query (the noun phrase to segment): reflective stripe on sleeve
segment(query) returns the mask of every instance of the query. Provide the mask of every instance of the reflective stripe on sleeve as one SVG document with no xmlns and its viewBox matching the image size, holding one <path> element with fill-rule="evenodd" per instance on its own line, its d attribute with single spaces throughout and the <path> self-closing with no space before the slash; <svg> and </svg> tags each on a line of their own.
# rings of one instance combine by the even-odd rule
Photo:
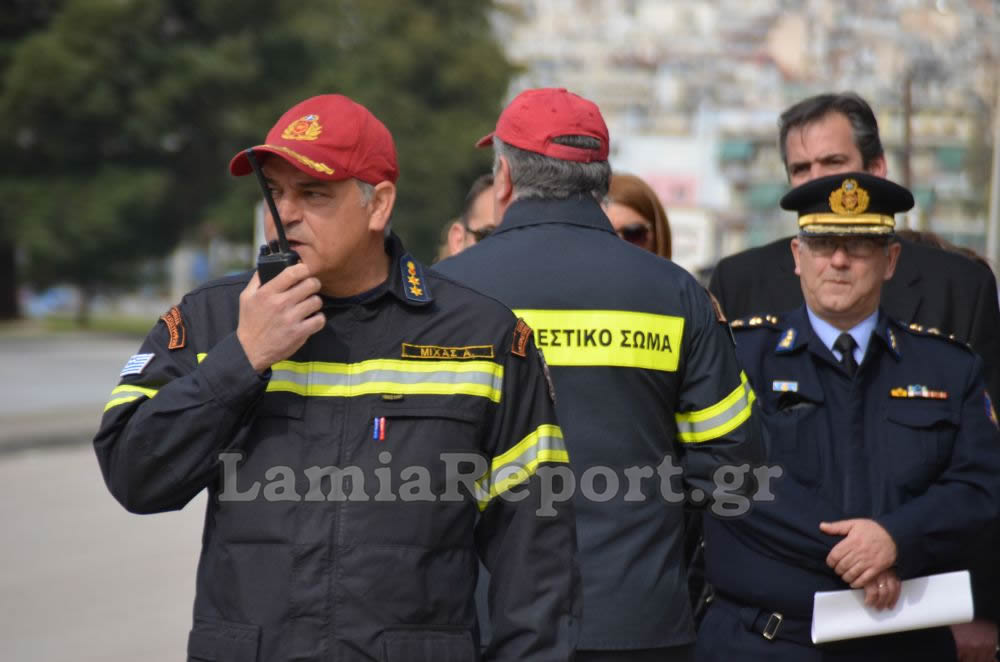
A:
<svg viewBox="0 0 1000 662">
<path fill-rule="evenodd" d="M 104 408 L 105 412 L 116 406 L 137 400 L 141 397 L 152 398 L 157 394 L 158 390 L 127 384 L 122 384 L 111 391 L 111 398 Z"/>
<path fill-rule="evenodd" d="M 272 365 L 272 374 L 267 387 L 267 392 L 289 392 L 305 396 L 334 397 L 351 397 L 383 393 L 445 395 L 460 394 L 483 397 L 500 403 L 502 390 L 503 366 L 489 361 L 410 361 L 387 359 L 376 359 L 357 363 L 295 362 L 282 361 Z"/>
<path fill-rule="evenodd" d="M 677 414 L 676 419 L 678 427 L 678 440 L 683 443 L 695 443 L 713 440 L 722 437 L 736 429 L 750 417 L 752 404 L 756 398 L 744 372 L 740 372 L 741 383 L 736 389 L 719 402 L 705 409 Z"/>
<path fill-rule="evenodd" d="M 569 459 L 562 432 L 558 425 L 543 424 L 507 451 L 493 459 L 489 472 L 476 482 L 476 495 L 481 512 L 485 509 L 493 498 L 515 486 L 525 482 L 534 474 L 539 464 L 545 462 L 568 463 Z"/>
</svg>

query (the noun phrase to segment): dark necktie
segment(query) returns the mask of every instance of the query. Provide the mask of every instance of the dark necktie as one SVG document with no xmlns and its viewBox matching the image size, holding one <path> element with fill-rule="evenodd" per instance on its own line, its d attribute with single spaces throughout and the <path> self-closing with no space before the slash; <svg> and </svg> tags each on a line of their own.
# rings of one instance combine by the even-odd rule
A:
<svg viewBox="0 0 1000 662">
<path fill-rule="evenodd" d="M 834 348 L 842 353 L 841 365 L 845 368 L 849 376 L 853 377 L 858 367 L 854 355 L 854 350 L 856 344 L 852 336 L 848 333 L 844 332 L 839 335 L 834 344 Z"/>
</svg>

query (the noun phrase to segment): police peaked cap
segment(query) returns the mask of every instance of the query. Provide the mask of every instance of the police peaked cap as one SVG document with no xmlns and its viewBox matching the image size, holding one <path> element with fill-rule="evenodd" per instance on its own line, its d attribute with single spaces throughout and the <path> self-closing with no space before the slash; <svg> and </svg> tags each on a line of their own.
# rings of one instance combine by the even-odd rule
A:
<svg viewBox="0 0 1000 662">
<path fill-rule="evenodd" d="M 782 209 L 798 212 L 799 234 L 854 236 L 859 235 L 888 236 L 894 234 L 895 222 L 894 214 L 909 211 L 914 206 L 914 198 L 909 190 L 889 180 L 864 172 L 849 172 L 814 179 L 791 190 L 779 201 Z"/>
</svg>

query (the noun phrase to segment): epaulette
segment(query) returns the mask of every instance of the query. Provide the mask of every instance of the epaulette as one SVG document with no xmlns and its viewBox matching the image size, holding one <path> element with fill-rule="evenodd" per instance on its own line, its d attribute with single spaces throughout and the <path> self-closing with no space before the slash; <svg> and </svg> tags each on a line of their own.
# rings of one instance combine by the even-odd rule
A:
<svg viewBox="0 0 1000 662">
<path fill-rule="evenodd" d="M 897 327 L 914 335 L 938 338 L 971 351 L 971 346 L 966 342 L 959 339 L 953 334 L 946 334 L 936 327 L 926 327 L 917 323 L 905 323 L 897 320 L 892 320 Z"/>
<path fill-rule="evenodd" d="M 776 329 L 781 329 L 778 325 L 779 319 L 773 315 L 767 314 L 765 315 L 757 315 L 746 318 L 736 319 L 730 322 L 730 327 L 735 330 L 764 327 Z"/>
</svg>

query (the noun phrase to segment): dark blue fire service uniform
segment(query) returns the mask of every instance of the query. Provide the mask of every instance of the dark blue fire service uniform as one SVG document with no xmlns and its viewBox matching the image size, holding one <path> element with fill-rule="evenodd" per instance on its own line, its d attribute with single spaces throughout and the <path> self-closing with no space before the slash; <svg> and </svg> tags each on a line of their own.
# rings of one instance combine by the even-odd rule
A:
<svg viewBox="0 0 1000 662">
<path fill-rule="evenodd" d="M 578 485 L 575 497 L 584 597 L 584 612 L 579 649 L 602 650 L 650 649 L 682 646 L 694 640 L 683 548 L 684 492 L 700 506 L 735 493 L 713 481 L 718 466 L 756 464 L 761 458 L 752 393 L 736 361 L 732 340 L 705 291 L 681 267 L 619 239 L 599 204 L 589 196 L 564 200 L 519 200 L 510 204 L 498 229 L 485 240 L 434 268 L 508 304 L 533 327 L 556 386 L 557 407 Z M 675 477 L 668 488 L 677 496 L 666 500 L 658 467 L 666 460 L 684 469 L 683 481 Z M 644 480 L 629 483 L 628 469 L 649 471 Z M 599 498 L 586 494 L 588 472 L 602 477 L 590 482 Z"/>
<path fill-rule="evenodd" d="M 209 493 L 188 659 L 236 662 L 287 660 L 450 662 L 479 659 L 473 594 L 478 556 L 499 580 L 493 588 L 497 635 L 486 660 L 570 660 L 580 609 L 572 508 L 564 503 L 553 516 L 539 517 L 539 467 L 566 465 L 567 456 L 538 353 L 527 329 L 504 306 L 420 267 L 393 236 L 385 245 L 391 259 L 388 282 L 364 296 L 323 302 L 328 324 L 292 356 L 260 376 L 250 366 L 237 339 L 238 295 L 249 279 L 246 275 L 215 281 L 192 292 L 152 330 L 109 400 L 95 446 L 106 482 L 116 498 L 132 512 L 151 513 L 179 509 L 206 487 Z"/>
<path fill-rule="evenodd" d="M 946 627 L 812 646 L 810 632 L 814 592 L 849 588 L 824 561 L 840 537 L 822 534 L 818 524 L 850 518 L 872 518 L 890 533 L 899 550 L 896 571 L 901 579 L 967 567 L 966 544 L 980 528 L 996 518 L 1000 501 L 1000 431 L 983 381 L 981 360 L 966 346 L 917 327 L 906 327 L 881 313 L 866 354 L 853 380 L 814 332 L 804 309 L 778 316 L 765 315 L 733 322 L 739 357 L 760 402 L 769 441 L 769 462 L 784 467 L 784 475 L 774 485 L 774 502 L 756 504 L 748 517 L 723 521 L 706 518 L 706 573 L 717 594 L 701 626 L 700 660 L 947 660 L 955 658 L 955 645 Z"/>
</svg>

